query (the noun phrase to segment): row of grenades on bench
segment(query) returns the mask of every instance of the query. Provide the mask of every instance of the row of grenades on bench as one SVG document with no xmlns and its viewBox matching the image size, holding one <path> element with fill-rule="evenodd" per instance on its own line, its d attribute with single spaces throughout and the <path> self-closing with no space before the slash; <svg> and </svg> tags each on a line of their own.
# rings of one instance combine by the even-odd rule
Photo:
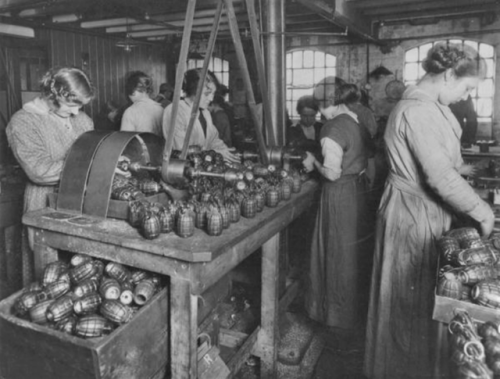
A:
<svg viewBox="0 0 500 379">
<path fill-rule="evenodd" d="M 276 207 L 280 201 L 290 199 L 293 192 L 301 191 L 301 184 L 294 186 L 292 178 L 279 181 L 274 185 L 264 182 L 257 181 L 240 189 L 220 187 L 221 182 L 210 182 L 204 179 L 197 184 L 204 190 L 197 194 L 192 193 L 191 200 L 179 202 L 170 202 L 165 205 L 145 200 L 138 200 L 129 202 L 128 222 L 133 226 L 139 229 L 140 233 L 147 239 L 154 239 L 162 233 L 169 233 L 173 231 L 180 236 L 184 238 L 192 236 L 197 228 L 206 230 L 208 234 L 217 236 L 232 223 L 238 222 L 241 216 L 245 218 L 253 218 L 266 207 Z M 210 183 L 216 184 L 211 188 L 207 188 Z"/>
<path fill-rule="evenodd" d="M 45 267 L 41 281 L 26 287 L 14 304 L 14 312 L 20 317 L 25 317 L 38 324 L 46 324 L 55 329 L 84 338 L 98 337 L 111 331 L 121 324 L 129 322 L 136 311 L 148 301 L 161 287 L 160 278 L 148 272 L 138 270 L 132 271 L 123 265 L 112 262 L 105 264 L 101 261 L 82 254 L 77 254 L 72 257 L 69 265 L 61 261 L 57 261 L 49 264 Z"/>
<path fill-rule="evenodd" d="M 443 296 L 469 302 L 473 302 L 491 308 L 500 308 L 500 266 L 498 266 L 500 253 L 496 248 L 499 240 L 494 236 L 488 240 L 481 239 L 476 229 L 472 228 L 461 228 L 452 230 L 438 240 L 438 246 L 440 250 L 442 267 L 440 269 L 437 287 L 437 294 Z"/>
</svg>

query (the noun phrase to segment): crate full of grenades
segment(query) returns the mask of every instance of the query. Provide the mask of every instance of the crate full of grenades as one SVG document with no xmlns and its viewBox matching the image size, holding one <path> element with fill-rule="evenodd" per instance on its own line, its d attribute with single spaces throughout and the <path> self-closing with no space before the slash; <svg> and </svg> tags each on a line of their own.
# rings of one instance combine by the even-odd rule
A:
<svg viewBox="0 0 500 379">
<path fill-rule="evenodd" d="M 135 270 L 121 264 L 94 259 L 87 255 L 75 254 L 69 263 L 55 261 L 46 266 L 39 281 L 0 302 L 0 361 L 4 362 L 0 368 L 0 377 L 11 378 L 26 378 L 30 377 L 45 378 L 161 378 L 166 372 L 168 361 L 168 288 L 162 278 L 145 271 Z"/>
<path fill-rule="evenodd" d="M 131 196 L 129 200 L 128 222 L 139 230 L 145 239 L 153 239 L 164 233 L 175 233 L 184 238 L 192 236 L 197 228 L 211 236 L 218 236 L 233 223 L 239 222 L 241 218 L 253 218 L 267 207 L 275 208 L 282 202 L 290 200 L 295 193 L 301 192 L 303 177 L 295 170 L 288 171 L 271 165 L 264 166 L 247 160 L 242 164 L 229 164 L 224 162 L 219 154 L 213 151 L 202 151 L 204 152 L 188 155 L 190 165 L 186 171 L 187 182 L 183 189 L 188 194 L 183 200 L 171 200 L 162 203 L 142 197 Z M 196 174 L 203 171 L 206 175 Z"/>
<path fill-rule="evenodd" d="M 453 319 L 457 309 L 466 310 L 474 320 L 485 321 L 500 318 L 500 235 L 493 235 L 488 239 L 481 238 L 477 230 L 471 227 L 452 229 L 437 241 L 439 253 L 439 265 L 436 286 L 436 292 L 433 319 L 447 323 Z"/>
</svg>

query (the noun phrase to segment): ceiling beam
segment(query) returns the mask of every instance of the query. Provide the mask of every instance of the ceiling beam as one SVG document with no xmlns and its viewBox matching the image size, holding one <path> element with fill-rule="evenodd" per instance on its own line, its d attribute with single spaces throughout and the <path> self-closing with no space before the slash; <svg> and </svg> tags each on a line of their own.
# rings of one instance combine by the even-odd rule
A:
<svg viewBox="0 0 500 379">
<path fill-rule="evenodd" d="M 392 15 L 402 13 L 408 13 L 413 11 L 418 12 L 426 12 L 430 13 L 433 11 L 439 11 L 444 14 L 447 10 L 451 13 L 461 12 L 466 13 L 469 11 L 483 11 L 496 10 L 500 9 L 500 4 L 485 4 L 479 7 L 470 3 L 470 2 L 460 5 L 455 5 L 451 8 L 448 3 L 441 1 L 434 1 L 433 3 L 427 4 L 415 3 L 407 5 L 403 7 L 385 7 L 362 10 L 362 13 L 370 17 L 382 15 Z"/>
<path fill-rule="evenodd" d="M 448 8 L 463 5 L 470 5 L 481 6 L 487 3 L 495 3 L 496 0 L 449 0 L 417 0 L 419 1 L 411 0 L 345 0 L 346 4 L 357 9 L 365 11 L 372 8 L 376 8 L 395 7 L 400 9 L 417 4 L 421 6 L 425 6 L 432 5 L 436 3 L 441 3 L 448 7 Z"/>
<path fill-rule="evenodd" d="M 403 21 L 415 19 L 434 18 L 444 18 L 473 16 L 480 14 L 488 13 L 500 10 L 500 5 L 494 5 L 496 6 L 484 7 L 477 7 L 463 8 L 455 10 L 428 10 L 404 12 L 383 14 L 371 16 L 372 20 L 376 22 L 386 21 L 384 22 L 399 21 Z"/>
<path fill-rule="evenodd" d="M 348 28 L 350 33 L 357 35 L 366 41 L 369 41 L 376 44 L 384 44 L 379 39 L 372 35 L 371 25 L 371 21 L 364 17 L 361 13 L 351 6 L 347 5 L 345 0 L 333 0 L 329 2 L 322 0 L 295 0 L 296 2 L 313 11 L 322 17 L 336 25 Z M 332 7 L 331 3 L 335 4 Z"/>
</svg>

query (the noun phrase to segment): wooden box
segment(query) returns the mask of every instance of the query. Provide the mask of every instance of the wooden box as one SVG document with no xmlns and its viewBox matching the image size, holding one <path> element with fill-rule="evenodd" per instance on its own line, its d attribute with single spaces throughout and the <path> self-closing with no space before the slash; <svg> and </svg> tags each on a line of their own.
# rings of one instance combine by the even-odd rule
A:
<svg viewBox="0 0 500 379">
<path fill-rule="evenodd" d="M 46 326 L 36 324 L 13 316 L 11 310 L 15 300 L 19 296 L 19 292 L 0 302 L 0 379 L 26 379 L 31 378 L 44 379 L 163 379 L 169 366 L 168 299 L 168 289 L 163 289 L 148 303 L 139 310 L 130 322 L 121 326 L 108 335 L 100 338 L 84 339 L 53 330 Z"/>
<path fill-rule="evenodd" d="M 480 322 L 493 321 L 500 321 L 500 310 L 493 309 L 476 304 L 446 297 L 435 294 L 435 300 L 433 312 L 433 320 L 439 321 L 447 324 L 452 320 L 455 315 L 457 310 L 466 311 L 470 316 L 473 319 Z"/>
</svg>

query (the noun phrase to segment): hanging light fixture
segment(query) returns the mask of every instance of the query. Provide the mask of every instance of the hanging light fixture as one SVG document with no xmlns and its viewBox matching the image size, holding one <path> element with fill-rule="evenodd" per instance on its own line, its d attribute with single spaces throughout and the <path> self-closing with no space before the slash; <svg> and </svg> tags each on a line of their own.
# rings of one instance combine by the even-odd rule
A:
<svg viewBox="0 0 500 379">
<path fill-rule="evenodd" d="M 133 47 L 137 46 L 138 43 L 130 37 L 129 30 L 128 21 L 128 17 L 126 20 L 126 34 L 125 39 L 121 40 L 118 41 L 115 45 L 115 46 L 123 48 L 126 52 L 131 52 L 131 51 Z"/>
</svg>

